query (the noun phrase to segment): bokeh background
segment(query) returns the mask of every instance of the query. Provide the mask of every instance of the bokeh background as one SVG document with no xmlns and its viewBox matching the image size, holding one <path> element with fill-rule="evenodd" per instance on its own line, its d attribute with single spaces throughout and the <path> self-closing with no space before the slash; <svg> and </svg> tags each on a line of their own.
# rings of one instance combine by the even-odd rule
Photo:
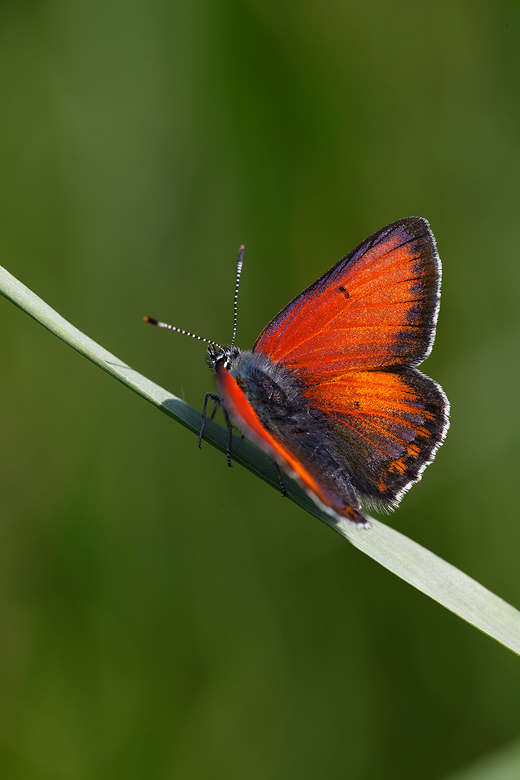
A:
<svg viewBox="0 0 520 780">
<path fill-rule="evenodd" d="M 369 234 L 395 219 L 416 214 L 430 219 L 445 268 L 437 344 L 424 369 L 444 386 L 452 404 L 452 428 L 435 462 L 389 522 L 520 607 L 519 441 L 520 317 L 520 6 L 511 0 L 446 0 L 434 3 L 346 0 L 128 0 L 4 0 L 0 6 L 0 262 L 63 315 L 130 365 L 198 407 L 212 384 L 202 344 L 142 325 L 146 313 L 224 342 L 230 339 L 236 251 L 245 242 L 246 260 L 239 304 L 238 344 L 247 349 L 270 318 L 291 298 Z M 239 466 L 228 470 L 223 456 L 147 404 L 2 299 L 0 305 L 2 356 L 0 482 L 0 775 L 10 779 L 168 778 L 405 780 L 470 777 L 483 760 L 480 777 L 499 778 L 495 756 L 517 762 L 514 777 L 520 776 L 520 667 L 517 657 L 390 574 Z"/>
</svg>

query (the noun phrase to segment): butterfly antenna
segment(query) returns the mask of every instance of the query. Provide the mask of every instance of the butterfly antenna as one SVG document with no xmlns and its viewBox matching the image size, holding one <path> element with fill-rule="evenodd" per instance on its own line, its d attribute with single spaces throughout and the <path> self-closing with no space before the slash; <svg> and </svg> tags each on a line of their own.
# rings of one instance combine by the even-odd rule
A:
<svg viewBox="0 0 520 780">
<path fill-rule="evenodd" d="M 234 319 L 233 334 L 231 344 L 231 346 L 234 346 L 235 339 L 237 327 L 237 311 L 238 293 L 241 273 L 242 271 L 244 254 L 245 248 L 243 244 L 239 249 L 237 261 L 236 281 L 234 299 Z"/>
<path fill-rule="evenodd" d="M 223 348 L 222 346 L 212 340 L 202 337 L 164 322 L 156 320 L 150 317 L 145 316 L 143 320 L 148 323 L 161 328 L 173 330 L 175 332 L 188 336 L 206 343 L 211 344 L 222 350 Z"/>
</svg>

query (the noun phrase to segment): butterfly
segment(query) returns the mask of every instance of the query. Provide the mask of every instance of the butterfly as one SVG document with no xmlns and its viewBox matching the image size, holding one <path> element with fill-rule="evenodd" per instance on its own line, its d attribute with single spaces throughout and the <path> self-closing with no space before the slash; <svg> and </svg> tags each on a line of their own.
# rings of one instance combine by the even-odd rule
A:
<svg viewBox="0 0 520 780">
<path fill-rule="evenodd" d="M 239 253 L 235 299 L 235 326 L 231 346 L 222 346 L 208 340 L 208 362 L 216 376 L 218 394 L 208 393 L 204 401 L 200 443 L 209 399 L 221 405 L 228 427 L 228 462 L 230 466 L 231 421 L 306 490 L 315 503 L 335 519 L 346 519 L 358 526 L 371 526 L 361 507 L 394 508 L 411 485 L 418 481 L 444 439 L 449 425 L 449 402 L 440 385 L 416 369 L 429 355 L 433 346 L 440 301 L 441 266 L 433 234 L 426 219 L 415 217 L 395 221 L 370 236 L 294 299 L 265 327 L 249 352 L 235 346 L 237 292 L 244 250 Z M 151 324 L 178 329 L 145 317 Z"/>
</svg>

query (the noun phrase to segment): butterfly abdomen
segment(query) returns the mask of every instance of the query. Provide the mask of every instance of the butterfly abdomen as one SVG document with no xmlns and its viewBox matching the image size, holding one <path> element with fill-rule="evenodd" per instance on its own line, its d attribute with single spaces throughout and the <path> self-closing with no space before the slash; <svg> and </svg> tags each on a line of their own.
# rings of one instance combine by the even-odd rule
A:
<svg viewBox="0 0 520 780">
<path fill-rule="evenodd" d="M 340 513 L 347 507 L 359 508 L 360 504 L 352 485 L 348 464 L 348 454 L 339 448 L 329 433 L 327 426 L 320 411 L 312 407 L 302 393 L 303 383 L 291 370 L 276 364 L 265 356 L 249 352 L 241 352 L 225 367 L 216 365 L 219 394 L 228 412 L 242 430 L 284 468 L 306 484 L 314 479 L 321 492 L 319 496 L 324 504 Z M 354 512 L 353 520 L 357 521 L 357 513 Z"/>
</svg>

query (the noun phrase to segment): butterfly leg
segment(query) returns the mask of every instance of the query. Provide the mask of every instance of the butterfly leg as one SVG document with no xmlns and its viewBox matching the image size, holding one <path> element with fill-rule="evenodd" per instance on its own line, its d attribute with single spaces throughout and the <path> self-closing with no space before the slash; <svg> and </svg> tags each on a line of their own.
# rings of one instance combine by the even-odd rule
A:
<svg viewBox="0 0 520 780">
<path fill-rule="evenodd" d="M 228 467 L 232 467 L 231 458 L 231 449 L 233 429 L 232 428 L 232 424 L 226 409 L 222 407 L 223 414 L 226 422 L 227 428 L 227 444 L 226 451 L 227 463 Z"/>
<path fill-rule="evenodd" d="M 198 444 L 200 449 L 207 416 L 207 406 L 208 400 L 214 401 L 215 407 L 210 418 L 213 418 L 216 408 L 221 402 L 218 395 L 211 393 L 207 393 L 204 399 L 201 418 L 201 425 L 199 433 Z M 227 439 L 226 454 L 228 467 L 232 466 L 231 459 L 232 425 L 226 409 L 222 406 L 222 410 L 226 422 L 227 430 Z"/>
<path fill-rule="evenodd" d="M 208 400 L 212 400 L 215 404 L 213 412 L 211 418 L 214 416 L 217 406 L 220 402 L 220 397 L 213 393 L 207 393 L 205 396 L 202 409 L 201 418 L 201 425 L 199 433 L 198 444 L 199 448 L 201 448 L 201 443 L 204 430 L 206 422 L 207 414 L 207 406 Z"/>
<path fill-rule="evenodd" d="M 287 495 L 286 489 L 283 480 L 281 471 L 277 463 L 273 460 L 272 461 L 273 465 L 278 481 L 281 491 L 283 497 L 286 497 Z"/>
</svg>

